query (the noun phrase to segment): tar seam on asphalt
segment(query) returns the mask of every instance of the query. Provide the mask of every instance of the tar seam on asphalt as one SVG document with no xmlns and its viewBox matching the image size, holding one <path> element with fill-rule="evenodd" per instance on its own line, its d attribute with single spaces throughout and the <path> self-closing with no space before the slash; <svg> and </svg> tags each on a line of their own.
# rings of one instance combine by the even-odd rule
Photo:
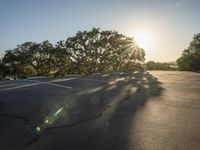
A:
<svg viewBox="0 0 200 150">
<path fill-rule="evenodd" d="M 22 149 L 24 150 L 39 139 L 39 138 L 50 130 L 64 128 L 73 126 L 77 125 L 90 121 L 100 118 L 103 114 L 104 112 L 110 108 L 115 105 L 120 104 L 126 100 L 131 96 L 136 94 L 138 89 L 139 89 L 138 87 L 137 90 L 132 94 L 127 96 L 120 101 L 117 102 L 112 104 L 109 104 L 102 109 L 103 110 L 98 113 L 96 113 L 96 115 L 92 117 L 80 120 L 78 122 L 65 125 L 63 125 L 56 127 L 47 127 L 42 134 L 38 134 L 34 139 L 27 143 L 27 145 Z"/>
</svg>

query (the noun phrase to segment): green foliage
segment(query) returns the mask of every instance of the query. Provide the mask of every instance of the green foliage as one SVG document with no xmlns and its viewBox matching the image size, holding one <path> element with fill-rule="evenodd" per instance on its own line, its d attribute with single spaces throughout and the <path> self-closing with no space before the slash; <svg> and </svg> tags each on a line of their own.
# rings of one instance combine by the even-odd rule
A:
<svg viewBox="0 0 200 150">
<path fill-rule="evenodd" d="M 53 45 L 48 41 L 44 41 L 41 43 L 30 42 L 26 42 L 18 46 L 14 49 L 6 51 L 6 53 L 3 59 L 4 64 L 9 67 L 9 74 L 14 75 L 20 78 L 27 76 L 34 75 L 46 75 L 50 74 L 55 73 L 56 76 L 67 74 L 84 74 L 82 75 L 90 74 L 94 72 L 98 72 L 107 73 L 114 71 L 129 71 L 142 70 L 143 66 L 142 64 L 144 61 L 145 53 L 143 49 L 137 47 L 133 39 L 126 36 L 115 31 L 110 30 L 102 31 L 98 28 L 94 28 L 89 31 L 78 31 L 76 35 L 68 38 L 66 40 L 57 42 L 57 44 Z"/>
<path fill-rule="evenodd" d="M 200 33 L 195 35 L 194 34 L 193 40 L 190 44 L 188 48 L 183 51 L 182 55 L 178 60 L 177 58 L 177 63 L 179 67 L 180 70 L 193 71 L 200 71 Z"/>
<path fill-rule="evenodd" d="M 24 66 L 23 70 L 25 75 L 28 76 L 33 76 L 37 75 L 37 71 L 36 70 L 33 66 L 29 65 L 25 65 L 27 66 Z"/>
<path fill-rule="evenodd" d="M 148 61 L 145 65 L 147 70 L 175 70 L 175 68 L 173 68 L 172 69 L 171 64 L 167 63 L 161 63 L 152 61 Z"/>
<path fill-rule="evenodd" d="M 5 65 L 2 61 L 1 59 L 0 62 L 0 76 L 2 80 L 6 75 L 10 75 L 11 73 L 11 68 L 10 67 Z"/>
<path fill-rule="evenodd" d="M 2 80 L 4 75 L 5 69 L 4 70 L 5 67 L 2 63 L 0 58 L 0 80 Z"/>
</svg>

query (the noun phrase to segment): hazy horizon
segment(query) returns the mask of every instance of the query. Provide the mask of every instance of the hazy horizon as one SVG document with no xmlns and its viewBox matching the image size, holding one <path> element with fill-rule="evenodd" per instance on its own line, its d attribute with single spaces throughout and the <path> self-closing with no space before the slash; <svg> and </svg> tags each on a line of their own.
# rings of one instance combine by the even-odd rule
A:
<svg viewBox="0 0 200 150">
<path fill-rule="evenodd" d="M 89 30 L 93 27 L 99 27 L 103 30 L 112 29 L 131 37 L 135 37 L 136 39 L 144 49 L 146 53 L 146 61 L 150 60 L 162 62 L 175 61 L 180 56 L 183 49 L 188 47 L 189 43 L 192 39 L 193 35 L 199 33 L 200 21 L 200 9 L 199 11 L 200 1 L 196 0 L 172 0 L 168 1 L 160 0 L 143 0 L 139 1 L 123 0 L 125 1 L 115 0 L 108 1 L 104 0 L 100 1 L 94 0 L 77 0 L 69 1 L 59 0 L 55 1 L 51 0 L 37 0 L 33 1 L 21 0 L 16 1 L 6 0 L 0 0 L 0 18 L 1 22 L 0 35 L 0 56 L 2 57 L 5 50 L 11 49 L 16 47 L 16 45 L 28 41 L 42 42 L 44 40 L 48 40 L 54 44 L 59 40 L 63 40 L 70 36 L 74 36 L 77 31 Z"/>
</svg>

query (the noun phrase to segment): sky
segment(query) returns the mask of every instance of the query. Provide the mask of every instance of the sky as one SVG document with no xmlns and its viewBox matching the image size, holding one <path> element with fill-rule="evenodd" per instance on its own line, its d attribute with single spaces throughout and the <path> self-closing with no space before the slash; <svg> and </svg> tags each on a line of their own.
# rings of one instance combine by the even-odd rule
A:
<svg viewBox="0 0 200 150">
<path fill-rule="evenodd" d="M 175 61 L 180 56 L 182 51 L 187 48 L 194 35 L 200 32 L 200 0 L 0 0 L 0 57 L 3 57 L 5 50 L 15 48 L 17 44 L 21 44 L 27 41 L 41 42 L 44 40 L 48 40 L 53 43 L 55 43 L 60 40 L 65 40 L 67 37 L 75 35 L 77 31 L 89 30 L 93 27 L 99 27 L 103 30 L 111 29 L 131 37 L 134 37 L 140 47 L 144 48 L 146 55 L 146 61 L 150 60 L 163 62 L 170 61 Z"/>
</svg>

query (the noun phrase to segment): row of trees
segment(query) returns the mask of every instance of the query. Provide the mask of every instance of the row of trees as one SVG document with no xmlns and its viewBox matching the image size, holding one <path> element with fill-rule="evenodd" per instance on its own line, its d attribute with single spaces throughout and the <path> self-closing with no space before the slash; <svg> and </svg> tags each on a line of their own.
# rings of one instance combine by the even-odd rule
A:
<svg viewBox="0 0 200 150">
<path fill-rule="evenodd" d="M 188 48 L 183 51 L 182 55 L 178 60 L 177 58 L 177 63 L 179 67 L 180 70 L 193 71 L 200 71 L 200 33 L 196 34 L 195 34 L 192 41 L 191 42 Z"/>
<path fill-rule="evenodd" d="M 94 28 L 89 31 L 80 31 L 74 36 L 58 42 L 54 45 L 48 41 L 44 41 L 40 43 L 32 42 L 26 42 L 22 44 L 11 50 L 7 50 L 2 60 L 1 65 L 1 74 L 3 77 L 7 74 L 16 76 L 20 78 L 33 75 L 46 75 L 53 74 L 57 75 L 62 74 L 90 74 L 94 72 L 98 72 L 107 73 L 114 71 L 132 71 L 142 69 L 142 65 L 145 59 L 145 54 L 144 50 L 138 47 L 132 38 L 126 36 L 115 31 L 110 30 L 102 31 L 98 28 Z"/>
<path fill-rule="evenodd" d="M 98 28 L 94 28 L 89 31 L 80 31 L 74 36 L 58 42 L 54 45 L 48 41 L 44 41 L 40 43 L 32 42 L 26 42 L 22 44 L 11 50 L 7 50 L 4 56 L 0 62 L 0 78 L 5 76 L 10 75 L 14 76 L 18 78 L 23 78 L 27 76 L 38 75 L 53 75 L 76 74 L 81 74 L 85 75 L 90 74 L 94 72 L 109 73 L 115 71 L 129 71 L 142 70 L 145 68 L 148 70 L 176 70 L 170 66 L 170 64 L 165 63 L 161 63 L 150 61 L 144 65 L 145 55 L 144 50 L 138 47 L 132 38 L 126 36 L 115 31 L 110 30 L 102 31 Z M 200 71 L 200 33 L 193 36 L 193 40 L 190 44 L 188 48 L 184 50 L 181 57 L 177 60 L 177 64 L 180 70 L 196 71 Z"/>
<path fill-rule="evenodd" d="M 149 61 L 145 64 L 145 68 L 148 70 L 168 70 L 172 71 L 177 70 L 176 65 L 173 63 L 161 63 L 159 62 Z"/>
</svg>

